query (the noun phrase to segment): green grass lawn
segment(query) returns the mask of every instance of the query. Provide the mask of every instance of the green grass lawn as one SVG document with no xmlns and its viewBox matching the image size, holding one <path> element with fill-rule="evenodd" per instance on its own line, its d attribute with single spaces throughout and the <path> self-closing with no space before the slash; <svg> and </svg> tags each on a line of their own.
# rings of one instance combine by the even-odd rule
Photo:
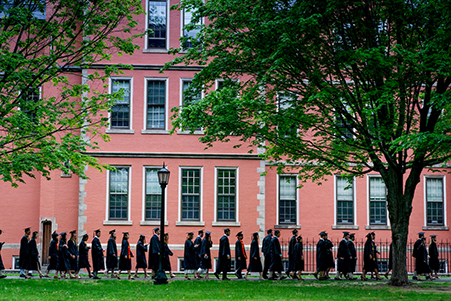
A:
<svg viewBox="0 0 451 301">
<path fill-rule="evenodd" d="M 379 282 L 369 282 L 363 283 L 359 281 L 354 282 L 282 281 L 231 281 L 227 282 L 215 281 L 172 281 L 167 285 L 155 286 L 152 281 L 102 280 L 98 281 L 88 280 L 77 280 L 1 279 L 0 284 L 0 300 L 118 300 L 147 300 L 151 299 L 172 300 L 287 300 L 378 300 L 451 300 L 451 282 L 426 282 L 415 284 L 408 288 L 394 288 Z"/>
</svg>

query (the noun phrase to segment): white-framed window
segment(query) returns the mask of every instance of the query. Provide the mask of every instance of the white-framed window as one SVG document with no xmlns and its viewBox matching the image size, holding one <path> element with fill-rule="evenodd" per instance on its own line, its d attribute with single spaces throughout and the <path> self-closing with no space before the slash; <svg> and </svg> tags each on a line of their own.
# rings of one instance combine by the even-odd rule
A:
<svg viewBox="0 0 451 301">
<path fill-rule="evenodd" d="M 180 221 L 201 221 L 202 189 L 202 168 L 196 167 L 181 167 L 180 170 L 181 183 L 180 188 Z"/>
<path fill-rule="evenodd" d="M 39 104 L 41 97 L 42 89 L 39 85 L 39 87 L 28 87 L 26 91 L 21 92 L 20 98 L 21 98 L 20 104 L 19 106 L 21 111 L 25 113 L 31 123 L 36 125 L 39 124 L 41 117 L 39 113 L 39 108 L 40 104 Z"/>
<path fill-rule="evenodd" d="M 386 194 L 386 187 L 382 177 L 378 176 L 368 176 L 368 183 L 369 207 L 369 225 L 388 225 L 388 216 Z"/>
<path fill-rule="evenodd" d="M 146 111 L 145 109 L 146 130 L 167 130 L 167 79 L 163 78 L 152 78 L 150 79 L 146 79 L 146 85 L 147 89 L 146 96 Z"/>
<path fill-rule="evenodd" d="M 147 3 L 147 12 L 148 10 L 147 19 L 147 29 L 151 29 L 152 33 L 148 35 L 147 42 L 147 49 L 168 49 L 168 36 L 169 30 L 168 21 L 169 13 L 168 8 L 169 4 L 168 0 L 149 0 Z"/>
<path fill-rule="evenodd" d="M 181 90 L 180 97 L 180 105 L 183 107 L 187 105 L 189 105 L 188 101 L 186 98 L 186 92 L 189 88 L 192 82 L 192 78 L 181 78 L 180 81 L 181 87 L 180 92 Z M 202 92 L 198 94 L 194 95 L 190 102 L 191 103 L 195 103 L 201 99 L 202 97 Z M 199 135 L 202 131 L 202 129 L 203 128 L 199 127 L 195 129 L 195 133 L 199 133 Z M 190 129 L 189 127 L 182 129 L 185 131 L 189 131 Z"/>
<path fill-rule="evenodd" d="M 107 220 L 121 220 L 126 221 L 129 219 L 130 205 L 130 172 L 131 168 L 128 166 L 113 166 L 115 170 L 108 171 L 108 207 Z"/>
<path fill-rule="evenodd" d="M 190 38 L 183 44 L 185 45 L 181 45 L 183 49 L 187 50 L 187 49 L 191 48 L 197 44 L 200 43 L 200 39 L 196 36 L 200 33 L 200 28 L 197 28 L 189 30 L 185 27 L 188 25 L 202 25 L 203 23 L 203 17 L 199 22 L 193 23 L 193 11 L 185 9 L 184 8 L 181 15 L 182 17 L 182 36 L 186 38 Z"/>
<path fill-rule="evenodd" d="M 355 197 L 355 190 L 354 188 L 355 184 L 353 179 L 350 183 L 345 177 L 339 175 L 335 175 L 335 195 L 336 221 L 336 225 L 355 225 L 355 203 L 354 205 Z"/>
<path fill-rule="evenodd" d="M 281 92 L 277 94 L 277 110 L 279 114 L 280 118 L 277 126 L 280 137 L 291 138 L 296 136 L 298 130 L 296 125 L 291 122 L 292 118 L 285 117 L 290 114 L 290 110 L 291 112 L 298 98 L 297 94 L 289 92 Z"/>
<path fill-rule="evenodd" d="M 221 167 L 215 169 L 215 196 L 216 200 L 215 204 L 216 214 L 215 214 L 217 222 L 231 222 L 233 223 L 238 221 L 238 168 L 234 167 Z"/>
<path fill-rule="evenodd" d="M 131 129 L 132 125 L 132 78 L 110 78 L 110 88 L 112 93 L 122 92 L 123 96 L 119 98 L 115 99 L 115 103 L 112 108 L 112 112 L 110 115 L 110 129 L 115 129 L 124 130 Z"/>
<path fill-rule="evenodd" d="M 445 193 L 444 176 L 425 176 L 425 204 L 426 226 L 445 226 Z"/>
<path fill-rule="evenodd" d="M 297 211 L 298 206 L 297 197 L 298 192 L 297 187 L 297 175 L 280 175 L 278 183 L 278 224 L 283 225 L 289 224 L 296 225 L 297 223 Z"/>
<path fill-rule="evenodd" d="M 144 221 L 159 221 L 161 216 L 161 201 L 162 195 L 161 197 L 162 190 L 159 183 L 157 171 L 161 168 L 151 167 L 144 167 L 145 175 L 145 193 L 144 216 Z"/>
</svg>

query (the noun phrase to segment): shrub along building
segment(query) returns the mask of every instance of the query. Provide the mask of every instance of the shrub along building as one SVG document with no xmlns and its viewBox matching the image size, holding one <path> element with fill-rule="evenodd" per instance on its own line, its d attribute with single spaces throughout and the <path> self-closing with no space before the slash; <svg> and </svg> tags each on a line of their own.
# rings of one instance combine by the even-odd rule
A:
<svg viewBox="0 0 451 301">
<path fill-rule="evenodd" d="M 158 182 L 157 173 L 164 163 L 171 173 L 165 199 L 165 232 L 169 233 L 169 245 L 175 255 L 171 258 L 173 271 L 180 270 L 186 233 L 202 229 L 211 231 L 214 245 L 213 256 L 217 256 L 217 247 L 224 228 L 231 228 L 231 244 L 236 233 L 243 231 L 245 246 L 249 249 L 252 232 L 259 232 L 262 240 L 266 229 L 281 229 L 281 238 L 290 239 L 292 229 L 296 228 L 303 237 L 316 240 L 319 231 L 327 231 L 332 239 L 340 239 L 343 231 L 355 232 L 357 239 L 363 239 L 367 232 L 375 231 L 378 239 L 390 240 L 391 234 L 387 211 L 385 186 L 378 174 L 370 174 L 356 179 L 349 185 L 339 174 L 326 178 L 321 185 L 300 182 L 294 173 L 278 174 L 267 161 L 261 160 L 258 155 L 259 149 L 233 148 L 235 136 L 230 143 L 214 143 L 210 149 L 198 141 L 203 129 L 197 129 L 194 134 L 178 131 L 171 135 L 171 108 L 183 105 L 183 92 L 189 85 L 194 75 L 201 67 L 176 66 L 163 73 L 158 72 L 165 63 L 173 59 L 168 53 L 169 47 L 178 47 L 180 35 L 196 35 L 181 28 L 192 19 L 189 11 L 169 11 L 174 1 L 164 0 L 142 1 L 147 13 L 137 18 L 141 30 L 152 29 L 155 35 L 137 41 L 142 48 L 132 56 L 114 56 L 113 63 L 131 64 L 134 70 L 125 70 L 123 75 L 110 78 L 108 88 L 110 92 L 124 91 L 124 96 L 114 105 L 109 128 L 103 130 L 111 137 L 110 142 L 99 141 L 100 150 L 92 150 L 89 154 L 116 169 L 102 172 L 92 168 L 86 168 L 87 180 L 59 171 L 52 172 L 50 181 L 40 177 L 36 179 L 27 178 L 18 188 L 11 188 L 9 183 L 1 183 L 0 228 L 4 231 L 1 240 L 6 242 L 1 252 L 7 269 L 17 268 L 15 261 L 19 254 L 19 242 L 25 227 L 39 231 L 38 243 L 44 265 L 46 261 L 51 232 L 78 230 L 78 235 L 89 234 L 91 239 L 95 229 L 102 229 L 101 243 L 106 244 L 109 230 L 114 229 L 118 232 L 117 244 L 120 249 L 121 232 L 129 232 L 133 249 L 141 233 L 146 235 L 149 243 L 153 228 L 160 224 L 161 189 Z M 435 173 L 424 171 L 414 199 L 409 232 L 412 240 L 421 231 L 438 236 L 438 240 L 451 238 L 448 225 L 447 201 L 451 183 L 446 173 Z M 40 95 L 52 94 L 53 85 L 41 86 Z M 86 72 L 101 72 L 107 65 L 98 64 Z M 217 80 L 215 89 L 221 89 L 221 79 Z"/>
</svg>

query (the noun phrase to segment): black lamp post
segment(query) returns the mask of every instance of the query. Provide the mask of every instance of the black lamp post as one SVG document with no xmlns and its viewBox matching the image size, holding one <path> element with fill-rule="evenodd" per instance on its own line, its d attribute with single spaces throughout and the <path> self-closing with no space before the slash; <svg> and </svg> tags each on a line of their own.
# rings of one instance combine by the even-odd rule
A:
<svg viewBox="0 0 451 301">
<path fill-rule="evenodd" d="M 167 284 L 168 282 L 163 265 L 164 239 L 164 227 L 165 205 L 165 189 L 168 183 L 170 174 L 169 170 L 166 169 L 163 162 L 163 168 L 157 172 L 158 176 L 159 183 L 162 189 L 161 200 L 161 205 L 160 228 L 160 234 L 159 251 L 160 249 L 159 258 L 159 268 L 156 275 L 155 279 L 154 284 L 158 285 L 161 284 Z"/>
</svg>

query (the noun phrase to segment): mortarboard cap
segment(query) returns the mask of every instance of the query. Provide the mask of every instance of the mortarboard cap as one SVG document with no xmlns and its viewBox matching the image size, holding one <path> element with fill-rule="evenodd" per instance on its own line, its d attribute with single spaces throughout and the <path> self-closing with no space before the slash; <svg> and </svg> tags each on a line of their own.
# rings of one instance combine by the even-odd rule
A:
<svg viewBox="0 0 451 301">
<path fill-rule="evenodd" d="M 266 231 L 268 234 L 272 232 L 272 229 L 267 229 Z"/>
<path fill-rule="evenodd" d="M 297 229 L 293 229 L 292 232 L 293 233 L 297 233 L 299 231 Z"/>
<path fill-rule="evenodd" d="M 350 237 L 354 237 L 355 235 L 355 233 L 350 233 Z"/>
<path fill-rule="evenodd" d="M 224 228 L 223 231 L 226 232 L 231 230 L 228 228 Z"/>
<path fill-rule="evenodd" d="M 55 231 L 54 231 L 51 236 L 53 237 L 57 237 L 59 234 Z"/>
<path fill-rule="evenodd" d="M 204 233 L 204 230 L 202 229 L 198 231 L 198 234 Z"/>
<path fill-rule="evenodd" d="M 125 235 L 126 234 L 129 234 L 129 232 L 121 232 Z"/>
<path fill-rule="evenodd" d="M 70 234 L 74 234 L 78 231 L 77 230 L 74 230 L 70 231 Z"/>
<path fill-rule="evenodd" d="M 84 234 L 82 237 L 83 239 L 87 239 L 89 237 L 88 234 Z"/>
<path fill-rule="evenodd" d="M 32 228 L 28 227 L 24 229 L 25 232 L 30 231 L 30 229 Z"/>
<path fill-rule="evenodd" d="M 161 228 L 158 227 L 156 227 L 153 229 L 155 233 L 157 231 Z"/>
<path fill-rule="evenodd" d="M 205 231 L 205 235 L 206 234 L 210 235 L 212 233 L 209 231 Z"/>
<path fill-rule="evenodd" d="M 346 231 L 343 231 L 344 236 L 351 234 L 350 233 Z"/>
<path fill-rule="evenodd" d="M 430 235 L 431 238 L 436 238 L 436 235 Z"/>
<path fill-rule="evenodd" d="M 187 232 L 188 235 L 194 235 L 194 233 L 192 232 Z"/>
<path fill-rule="evenodd" d="M 420 232 L 418 233 L 419 237 L 424 236 L 425 233 L 424 232 Z"/>
<path fill-rule="evenodd" d="M 321 236 L 327 235 L 328 234 L 324 231 L 323 231 L 318 234 Z"/>
<path fill-rule="evenodd" d="M 110 231 L 109 232 L 110 235 L 116 232 L 116 230 L 114 229 Z"/>
<path fill-rule="evenodd" d="M 102 231 L 99 229 L 95 230 L 94 229 L 94 233 L 97 233 Z"/>
<path fill-rule="evenodd" d="M 242 236 L 243 236 L 242 231 L 238 232 L 236 235 L 237 237 Z"/>
<path fill-rule="evenodd" d="M 145 235 L 141 234 L 140 233 L 140 238 L 145 238 Z"/>
<path fill-rule="evenodd" d="M 60 232 L 60 236 L 66 236 L 67 235 L 66 232 L 62 232 L 61 234 Z"/>
</svg>

